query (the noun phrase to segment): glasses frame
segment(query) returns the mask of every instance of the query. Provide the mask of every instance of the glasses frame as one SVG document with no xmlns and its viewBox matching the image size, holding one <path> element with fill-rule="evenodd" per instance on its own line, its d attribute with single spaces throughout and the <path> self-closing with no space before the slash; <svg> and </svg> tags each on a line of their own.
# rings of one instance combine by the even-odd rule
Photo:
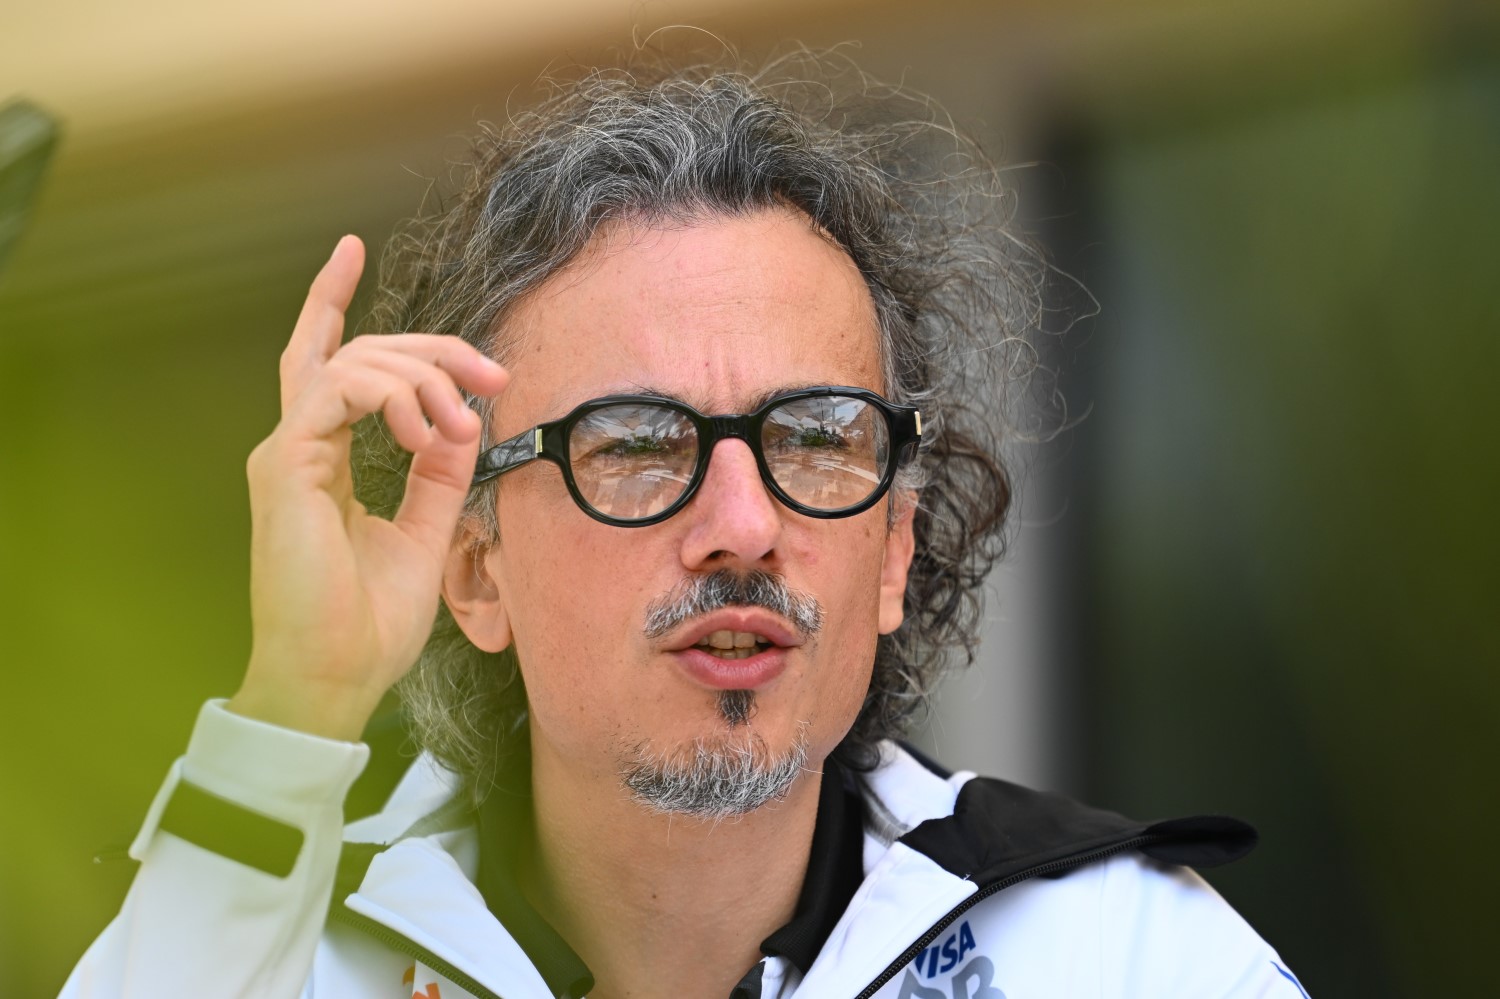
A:
<svg viewBox="0 0 1500 999">
<path fill-rule="evenodd" d="M 665 521 L 683 508 L 700 488 L 716 445 L 724 439 L 742 439 L 754 454 L 763 485 L 784 506 L 802 515 L 819 519 L 834 519 L 855 515 L 875 505 L 888 491 L 900 466 L 914 457 L 922 436 L 921 413 L 915 408 L 893 404 L 871 390 L 845 386 L 820 386 L 779 393 L 750 414 L 705 415 L 680 400 L 654 395 L 614 395 L 585 401 L 560 419 L 542 423 L 479 454 L 471 489 L 540 458 L 556 464 L 576 505 L 591 518 L 616 527 L 644 527 Z M 575 481 L 568 452 L 568 440 L 577 423 L 595 411 L 622 404 L 651 404 L 679 413 L 691 422 L 698 436 L 698 453 L 689 481 L 679 497 L 658 513 L 639 519 L 614 518 L 596 509 L 583 497 Z M 854 398 L 870 405 L 885 419 L 889 443 L 888 462 L 874 491 L 860 503 L 829 510 L 806 506 L 790 497 L 772 477 L 761 443 L 761 432 L 769 413 L 788 402 L 831 396 Z"/>
</svg>

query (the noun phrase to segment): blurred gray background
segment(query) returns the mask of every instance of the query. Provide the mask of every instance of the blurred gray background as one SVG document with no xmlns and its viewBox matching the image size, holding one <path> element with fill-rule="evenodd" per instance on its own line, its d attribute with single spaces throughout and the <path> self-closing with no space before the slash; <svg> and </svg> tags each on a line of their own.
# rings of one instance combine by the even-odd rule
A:
<svg viewBox="0 0 1500 999">
<path fill-rule="evenodd" d="M 655 26 L 700 24 L 753 56 L 786 41 L 847 43 L 866 70 L 931 93 L 1015 171 L 1025 221 L 1057 265 L 1099 298 L 1100 313 L 1041 343 L 1073 426 L 1025 453 L 1024 499 L 1010 559 L 996 574 L 981 662 L 946 688 L 920 741 L 949 764 L 1073 793 L 1140 817 L 1223 810 L 1259 825 L 1262 848 L 1211 880 L 1284 955 L 1316 998 L 1486 995 L 1497 881 L 1487 851 L 1496 820 L 1497 636 L 1497 229 L 1500 206 L 1500 10 L 1493 4 L 1372 0 L 869 2 L 496 3 L 440 0 L 421 6 L 265 2 L 242 10 L 170 0 L 74 0 L 7 10 L 0 36 L 0 102 L 22 94 L 59 117 L 64 139 L 0 281 L 0 628 L 8 706 L 0 742 L 0 977 L 5 995 L 50 995 L 123 897 L 129 864 L 90 862 L 103 847 L 128 841 L 203 699 L 233 691 L 248 653 L 246 455 L 276 420 L 276 359 L 311 275 L 346 230 L 377 246 L 443 175 L 471 123 L 521 105 L 547 67 L 609 59 Z M 1057 309 L 1078 315 L 1087 301 L 1061 281 Z"/>
</svg>

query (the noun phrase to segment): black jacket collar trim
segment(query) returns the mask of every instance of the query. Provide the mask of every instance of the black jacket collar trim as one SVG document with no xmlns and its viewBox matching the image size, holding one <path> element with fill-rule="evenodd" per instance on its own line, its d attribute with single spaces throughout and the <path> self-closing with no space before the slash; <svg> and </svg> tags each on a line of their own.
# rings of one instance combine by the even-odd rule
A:
<svg viewBox="0 0 1500 999">
<path fill-rule="evenodd" d="M 826 760 L 820 788 L 817 815 L 807 870 L 793 919 L 761 942 L 763 954 L 783 957 L 806 974 L 863 881 L 863 801 L 851 776 L 830 757 Z"/>
<path fill-rule="evenodd" d="M 1241 858 L 1258 842 L 1255 829 L 1237 819 L 1221 816 L 1200 816 L 1153 823 L 1138 822 L 1109 811 L 1091 808 L 1057 794 L 1034 791 L 1000 780 L 973 777 L 961 789 L 952 815 L 923 822 L 900 838 L 900 842 L 924 854 L 952 874 L 985 885 L 1058 864 L 1062 874 L 1073 860 L 1081 864 L 1100 854 L 1131 847 L 1161 862 L 1209 868 Z"/>
</svg>

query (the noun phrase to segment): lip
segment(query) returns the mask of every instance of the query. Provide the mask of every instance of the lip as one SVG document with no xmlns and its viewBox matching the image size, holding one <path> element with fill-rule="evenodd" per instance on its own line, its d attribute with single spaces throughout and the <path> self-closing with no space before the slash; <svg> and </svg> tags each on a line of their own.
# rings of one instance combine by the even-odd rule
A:
<svg viewBox="0 0 1500 999">
<path fill-rule="evenodd" d="M 690 678 L 701 685 L 714 689 L 747 690 L 760 688 L 775 680 L 787 667 L 790 650 L 803 645 L 803 639 L 785 620 L 770 612 L 756 608 L 729 608 L 690 621 L 668 641 L 667 650 Z M 695 646 L 699 640 L 719 630 L 754 633 L 771 641 L 770 647 L 752 656 L 734 660 L 723 659 Z"/>
<path fill-rule="evenodd" d="M 789 657 L 787 649 L 774 646 L 754 656 L 733 660 L 722 659 L 700 648 L 690 648 L 672 653 L 680 667 L 692 680 L 706 687 L 725 690 L 751 690 L 761 688 L 769 684 L 784 672 Z"/>
<path fill-rule="evenodd" d="M 716 631 L 724 630 L 757 634 L 769 639 L 773 647 L 770 651 L 802 646 L 804 640 L 783 618 L 769 611 L 757 608 L 728 608 L 691 620 L 669 638 L 665 649 L 670 652 L 681 652 L 690 650 L 702 639 Z M 754 656 L 742 661 L 748 662 L 760 657 Z"/>
</svg>

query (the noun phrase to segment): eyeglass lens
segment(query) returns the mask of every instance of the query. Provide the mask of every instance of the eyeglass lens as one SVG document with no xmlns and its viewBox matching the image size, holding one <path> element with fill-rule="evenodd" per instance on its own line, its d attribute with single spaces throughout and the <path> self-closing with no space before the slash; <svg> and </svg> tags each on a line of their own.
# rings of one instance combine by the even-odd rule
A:
<svg viewBox="0 0 1500 999">
<path fill-rule="evenodd" d="M 573 478 L 581 496 L 601 514 L 622 520 L 645 519 L 666 510 L 689 487 L 701 444 L 692 420 L 676 410 L 649 403 L 622 403 L 589 412 L 574 425 L 568 444 Z M 889 458 L 889 431 L 881 411 L 862 399 L 843 396 L 821 396 L 789 400 L 768 413 L 762 425 L 760 447 L 774 482 L 793 501 L 818 510 L 838 510 L 863 502 L 878 488 Z"/>
</svg>

